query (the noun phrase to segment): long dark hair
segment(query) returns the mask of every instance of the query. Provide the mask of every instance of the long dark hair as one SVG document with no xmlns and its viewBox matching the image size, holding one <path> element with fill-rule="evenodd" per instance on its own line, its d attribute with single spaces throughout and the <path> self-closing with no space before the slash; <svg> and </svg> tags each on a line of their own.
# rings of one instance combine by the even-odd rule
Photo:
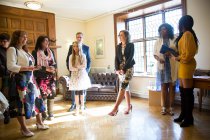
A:
<svg viewBox="0 0 210 140">
<path fill-rule="evenodd" d="M 177 49 L 178 47 L 178 43 L 181 38 L 183 34 L 183 31 L 181 30 L 185 29 L 186 31 L 190 31 L 193 35 L 197 48 L 198 46 L 198 42 L 199 42 L 197 37 L 196 34 L 192 28 L 194 24 L 194 22 L 193 18 L 189 15 L 186 15 L 182 17 L 181 18 L 179 21 L 179 35 L 175 41 Z"/>
<path fill-rule="evenodd" d="M 35 51 L 42 50 L 42 44 L 46 38 L 50 41 L 48 36 L 41 35 L 43 36 L 39 36 L 36 42 L 35 49 Z"/>
<path fill-rule="evenodd" d="M 170 24 L 166 23 L 162 24 L 161 24 L 158 29 L 159 35 L 161 38 L 161 28 L 164 27 L 165 27 L 168 33 L 168 37 L 171 39 L 174 39 L 174 29 Z"/>
<path fill-rule="evenodd" d="M 11 40 L 9 47 L 17 47 L 17 46 L 19 42 L 19 38 L 22 36 L 26 35 L 28 34 L 24 31 L 20 30 L 17 30 L 13 32 Z"/>
<path fill-rule="evenodd" d="M 6 40 L 9 41 L 10 39 L 10 35 L 6 33 L 1 33 L 0 36 L 0 41 Z"/>
</svg>

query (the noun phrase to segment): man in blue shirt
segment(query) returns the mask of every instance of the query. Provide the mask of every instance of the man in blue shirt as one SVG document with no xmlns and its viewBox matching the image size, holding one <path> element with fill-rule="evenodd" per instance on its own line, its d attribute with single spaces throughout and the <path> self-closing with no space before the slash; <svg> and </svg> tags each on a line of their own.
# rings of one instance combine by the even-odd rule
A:
<svg viewBox="0 0 210 140">
<path fill-rule="evenodd" d="M 88 74 L 90 70 L 91 61 L 90 54 L 90 52 L 89 47 L 84 44 L 83 43 L 83 34 L 82 32 L 78 32 L 77 34 L 76 32 L 76 38 L 77 42 L 82 44 L 82 50 L 85 55 L 86 55 L 87 63 L 86 70 Z M 75 97 L 75 91 L 72 91 L 71 96 L 72 100 L 72 104 L 69 110 L 70 112 L 74 110 L 75 108 L 76 110 Z M 69 69 L 69 57 L 72 53 L 72 45 L 70 45 L 68 53 L 66 60 L 66 64 L 68 71 Z M 85 89 L 84 94 L 84 103 L 86 103 L 86 93 L 87 93 Z"/>
</svg>

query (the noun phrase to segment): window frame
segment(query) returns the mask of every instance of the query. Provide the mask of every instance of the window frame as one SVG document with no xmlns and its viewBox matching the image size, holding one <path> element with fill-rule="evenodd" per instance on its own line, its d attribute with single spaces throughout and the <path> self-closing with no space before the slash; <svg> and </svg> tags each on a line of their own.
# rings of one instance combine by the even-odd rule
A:
<svg viewBox="0 0 210 140">
<path fill-rule="evenodd" d="M 143 38 L 135 39 L 130 42 L 134 43 L 143 42 L 143 49 L 144 53 L 143 51 L 144 57 L 143 55 L 144 61 L 144 72 L 135 72 L 134 70 L 134 73 L 146 73 L 146 75 L 151 75 L 153 74 L 148 72 L 147 53 L 147 41 L 157 40 L 159 36 L 147 37 L 146 36 L 146 18 L 149 17 L 154 16 L 160 14 L 161 14 L 162 18 L 162 23 L 166 23 L 166 19 L 165 16 L 166 12 L 172 11 L 175 10 L 180 9 L 182 10 L 181 6 L 177 5 L 179 6 L 176 6 L 164 9 L 157 12 L 155 12 L 147 14 L 142 15 L 137 17 L 131 18 L 126 19 L 125 22 L 126 30 L 129 30 L 129 22 L 132 21 L 140 19 L 142 19 L 143 29 Z"/>
<path fill-rule="evenodd" d="M 136 7 L 134 8 L 128 9 L 124 11 L 122 11 L 113 15 L 114 21 L 114 31 L 115 45 L 116 47 L 119 42 L 117 41 L 119 41 L 117 36 L 119 31 L 125 29 L 126 29 L 127 25 L 126 20 L 134 20 L 141 17 L 153 14 L 164 10 L 166 12 L 170 10 L 170 9 L 174 9 L 181 8 L 182 12 L 182 17 L 184 14 L 185 16 L 187 12 L 186 9 L 187 5 L 186 0 L 181 0 L 181 3 L 174 6 L 173 6 L 166 8 L 161 8 L 163 9 L 155 12 L 153 12 L 149 13 L 140 15 L 137 15 L 132 17 L 128 14 L 132 14 L 132 13 L 137 11 L 140 10 L 154 6 L 168 2 L 173 0 L 158 0 L 156 1 L 150 2 Z M 154 75 L 148 75 L 145 73 L 140 73 L 134 73 L 134 76 L 143 76 L 154 77 Z M 143 41 L 145 46 L 146 41 L 143 39 L 138 40 L 138 39 L 136 40 L 132 40 L 136 42 L 139 41 Z M 144 46 L 144 54 L 145 57 L 146 56 L 146 50 Z M 146 64 L 144 61 L 144 66 L 145 64 L 144 69 L 147 69 L 146 68 Z M 145 62 L 146 60 L 146 58 L 144 57 L 144 60 Z M 152 40 L 148 38 L 146 38 L 149 40 Z M 116 48 L 115 46 L 115 50 L 116 52 Z M 143 71 L 145 72 L 146 70 Z M 145 24 L 144 22 L 143 24 Z M 165 22 L 165 19 L 164 20 Z"/>
</svg>

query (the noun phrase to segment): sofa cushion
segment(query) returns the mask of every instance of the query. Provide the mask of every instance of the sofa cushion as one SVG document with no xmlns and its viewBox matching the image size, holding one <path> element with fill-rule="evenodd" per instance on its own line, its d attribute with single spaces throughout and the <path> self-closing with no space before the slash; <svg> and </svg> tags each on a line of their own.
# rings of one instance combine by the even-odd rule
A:
<svg viewBox="0 0 210 140">
<path fill-rule="evenodd" d="M 108 92 L 106 93 L 111 92 L 113 92 L 111 93 L 116 92 L 115 90 L 115 86 L 104 86 L 100 88 L 99 87 L 99 92 L 106 92 L 104 93 Z"/>
<path fill-rule="evenodd" d="M 90 87 L 92 88 L 88 88 L 87 91 L 96 92 L 98 92 L 99 91 L 97 87 Z"/>
</svg>

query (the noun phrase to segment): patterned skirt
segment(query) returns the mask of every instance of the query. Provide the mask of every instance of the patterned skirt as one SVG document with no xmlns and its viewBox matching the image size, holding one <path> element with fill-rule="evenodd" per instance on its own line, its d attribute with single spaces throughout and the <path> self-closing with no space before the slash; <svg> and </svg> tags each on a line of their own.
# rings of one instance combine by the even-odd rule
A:
<svg viewBox="0 0 210 140">
<path fill-rule="evenodd" d="M 40 89 L 42 97 L 44 100 L 47 99 L 54 99 L 56 92 L 56 85 L 55 81 L 56 83 L 54 76 L 55 78 L 54 74 L 48 73 L 46 73 L 46 74 L 42 76 L 42 75 L 36 77 L 36 80 Z"/>
<path fill-rule="evenodd" d="M 33 81 L 33 76 L 32 72 L 21 72 L 15 75 L 16 86 L 18 93 L 17 93 L 18 95 L 16 99 L 17 110 L 18 116 L 22 116 L 25 115 L 26 119 L 30 119 L 31 117 L 37 115 L 35 114 L 43 112 L 45 111 L 45 107 L 41 96 L 37 85 L 36 84 L 34 79 Z"/>
<path fill-rule="evenodd" d="M 125 74 L 121 75 L 118 75 L 119 79 L 119 81 L 120 83 L 119 82 L 120 88 L 121 89 L 126 89 L 124 90 L 129 91 L 129 83 L 133 76 L 134 70 L 133 68 L 130 68 L 126 70 Z"/>
</svg>

